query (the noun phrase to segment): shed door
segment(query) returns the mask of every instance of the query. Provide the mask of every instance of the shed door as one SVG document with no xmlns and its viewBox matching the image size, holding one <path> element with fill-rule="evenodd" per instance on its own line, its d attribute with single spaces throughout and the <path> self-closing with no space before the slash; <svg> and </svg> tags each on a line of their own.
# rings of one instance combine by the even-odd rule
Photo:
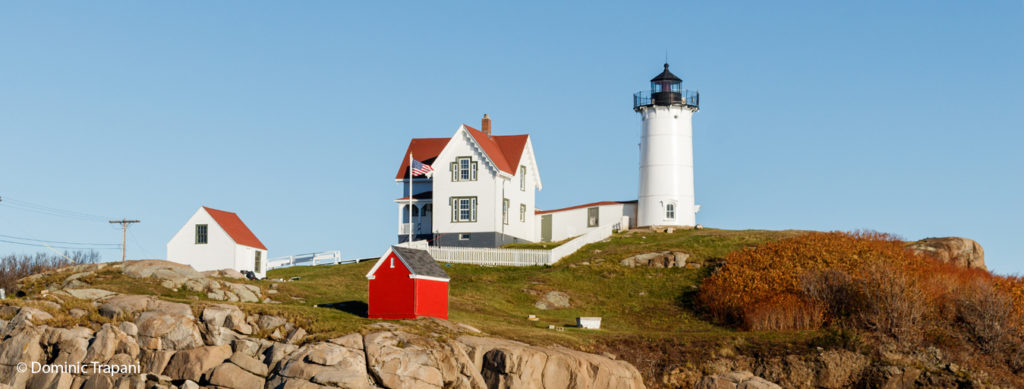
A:
<svg viewBox="0 0 1024 389">
<path fill-rule="evenodd" d="M 542 215 L 541 222 L 542 222 L 541 233 L 542 234 L 541 241 L 546 242 L 550 242 L 552 238 L 552 215 Z"/>
</svg>

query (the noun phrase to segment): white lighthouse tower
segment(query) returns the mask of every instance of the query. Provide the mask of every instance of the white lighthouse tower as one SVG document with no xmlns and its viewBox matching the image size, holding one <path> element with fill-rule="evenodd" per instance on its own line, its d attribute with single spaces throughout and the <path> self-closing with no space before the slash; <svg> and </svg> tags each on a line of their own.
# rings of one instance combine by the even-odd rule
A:
<svg viewBox="0 0 1024 389">
<path fill-rule="evenodd" d="M 640 181 L 637 214 L 638 227 L 655 226 L 668 226 L 691 227 L 696 225 L 695 216 L 700 207 L 695 205 L 694 188 L 692 133 L 692 116 L 699 108 L 699 93 L 681 90 L 682 80 L 670 72 L 666 62 L 663 72 L 651 80 L 651 89 L 649 97 L 640 92 L 634 95 L 634 110 L 642 115 L 642 136 L 640 148 Z"/>
</svg>

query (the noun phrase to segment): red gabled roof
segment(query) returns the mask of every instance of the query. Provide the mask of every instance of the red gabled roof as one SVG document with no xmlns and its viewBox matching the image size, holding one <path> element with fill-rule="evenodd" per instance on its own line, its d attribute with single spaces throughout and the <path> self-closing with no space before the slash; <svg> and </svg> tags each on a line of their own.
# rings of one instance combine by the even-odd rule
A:
<svg viewBox="0 0 1024 389">
<path fill-rule="evenodd" d="M 481 147 L 486 155 L 500 170 L 512 175 L 516 175 L 529 135 L 490 136 L 468 125 L 462 124 Z M 451 138 L 413 138 L 404 156 L 395 180 L 402 180 L 408 176 L 409 156 L 410 151 L 416 160 L 430 165 L 449 142 Z"/>
<path fill-rule="evenodd" d="M 483 132 L 464 124 L 466 128 L 487 155 L 500 170 L 513 175 L 517 175 L 517 168 L 529 135 L 498 136 L 493 136 L 489 137 Z"/>
<path fill-rule="evenodd" d="M 218 210 L 203 206 L 203 208 L 215 221 L 237 244 L 267 250 L 263 244 L 241 220 L 236 213 Z"/>
<path fill-rule="evenodd" d="M 605 205 L 636 203 L 638 200 L 632 200 L 630 201 L 604 201 L 585 204 L 563 208 L 551 210 L 535 210 L 535 214 L 546 214 L 564 211 L 582 208 Z"/>
<path fill-rule="evenodd" d="M 409 156 L 411 152 L 415 159 L 423 163 L 430 165 L 433 161 L 440 153 L 449 142 L 451 138 L 413 138 L 410 142 L 399 169 L 396 175 L 396 180 L 402 180 L 408 176 L 409 160 Z"/>
</svg>

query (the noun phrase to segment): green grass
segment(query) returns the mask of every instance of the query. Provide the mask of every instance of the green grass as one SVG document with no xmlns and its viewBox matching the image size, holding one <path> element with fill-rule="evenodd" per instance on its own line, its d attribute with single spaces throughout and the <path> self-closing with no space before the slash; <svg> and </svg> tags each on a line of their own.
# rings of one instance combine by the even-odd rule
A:
<svg viewBox="0 0 1024 389">
<path fill-rule="evenodd" d="M 589 245 L 551 267 L 494 267 L 441 264 L 452 278 L 450 285 L 450 320 L 471 325 L 488 333 L 535 343 L 586 344 L 603 338 L 642 335 L 655 337 L 712 338 L 737 336 L 737 331 L 713 325 L 702 319 L 691 302 L 700 280 L 707 274 L 707 269 L 659 269 L 622 267 L 618 262 L 628 256 L 652 251 L 671 250 L 691 253 L 691 259 L 700 262 L 713 258 L 721 258 L 731 251 L 786 237 L 798 235 L 801 231 L 759 231 L 683 230 L 669 234 L 637 231 L 614 235 L 606 241 Z M 301 277 L 296 281 L 279 282 L 277 300 L 283 302 L 280 307 L 367 301 L 367 282 L 365 275 L 374 262 L 356 264 L 278 269 L 268 272 L 268 278 Z M 305 312 L 323 316 L 314 318 L 317 327 L 331 331 L 354 328 L 373 321 L 331 308 L 318 308 Z M 534 306 L 540 295 L 553 290 L 564 292 L 570 296 L 571 308 L 541 311 Z M 589 331 L 570 327 L 578 316 L 602 316 L 602 331 Z M 772 337 L 778 334 L 741 333 L 756 336 Z M 548 325 L 560 326 L 564 331 L 549 331 Z M 526 320 L 531 313 L 541 319 L 535 322 Z"/>
<path fill-rule="evenodd" d="M 641 253 L 668 250 L 691 253 L 691 261 L 701 262 L 724 257 L 728 252 L 803 233 L 799 231 L 725 230 L 704 229 L 661 233 L 637 231 L 615 234 L 607 240 L 589 245 L 551 267 L 494 267 L 441 264 L 451 277 L 449 320 L 477 327 L 487 333 L 537 344 L 559 344 L 584 348 L 600 342 L 639 336 L 649 339 L 671 339 L 675 342 L 725 340 L 740 338 L 777 343 L 810 336 L 814 334 L 742 332 L 712 324 L 702 318 L 692 301 L 700 281 L 709 269 L 676 269 L 628 268 L 617 264 L 622 258 Z M 359 330 L 378 321 L 361 317 L 356 311 L 367 302 L 367 273 L 375 262 L 353 264 L 276 269 L 268 272 L 268 280 L 255 281 L 226 280 L 258 284 L 265 292 L 275 283 L 278 293 L 268 295 L 279 304 L 235 303 L 247 311 L 279 315 L 306 329 L 314 340 L 324 339 Z M 150 280 L 125 278 L 117 269 L 105 269 L 86 279 L 93 287 L 124 293 L 157 295 L 168 300 L 193 304 L 198 310 L 201 305 L 213 303 L 202 293 L 166 289 Z M 562 291 L 570 296 L 570 309 L 540 310 L 533 305 L 546 291 Z M 602 316 L 602 329 L 598 331 L 571 328 L 578 316 Z M 69 274 L 41 277 L 31 288 L 38 292 L 49 284 L 58 283 Z M 423 321 L 403 321 L 413 328 L 424 325 Z M 539 321 L 527 321 L 529 314 L 538 315 Z M 560 327 L 562 331 L 548 330 L 549 325 Z"/>
</svg>

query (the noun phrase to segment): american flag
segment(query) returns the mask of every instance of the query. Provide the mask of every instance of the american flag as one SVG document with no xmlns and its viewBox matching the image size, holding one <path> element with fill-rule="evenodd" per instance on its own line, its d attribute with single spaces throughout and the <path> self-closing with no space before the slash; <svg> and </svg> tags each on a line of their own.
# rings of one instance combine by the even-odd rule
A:
<svg viewBox="0 0 1024 389">
<path fill-rule="evenodd" d="M 428 175 L 433 172 L 432 166 L 424 164 L 417 160 L 413 159 L 411 164 L 412 172 L 412 176 L 423 175 Z"/>
</svg>

